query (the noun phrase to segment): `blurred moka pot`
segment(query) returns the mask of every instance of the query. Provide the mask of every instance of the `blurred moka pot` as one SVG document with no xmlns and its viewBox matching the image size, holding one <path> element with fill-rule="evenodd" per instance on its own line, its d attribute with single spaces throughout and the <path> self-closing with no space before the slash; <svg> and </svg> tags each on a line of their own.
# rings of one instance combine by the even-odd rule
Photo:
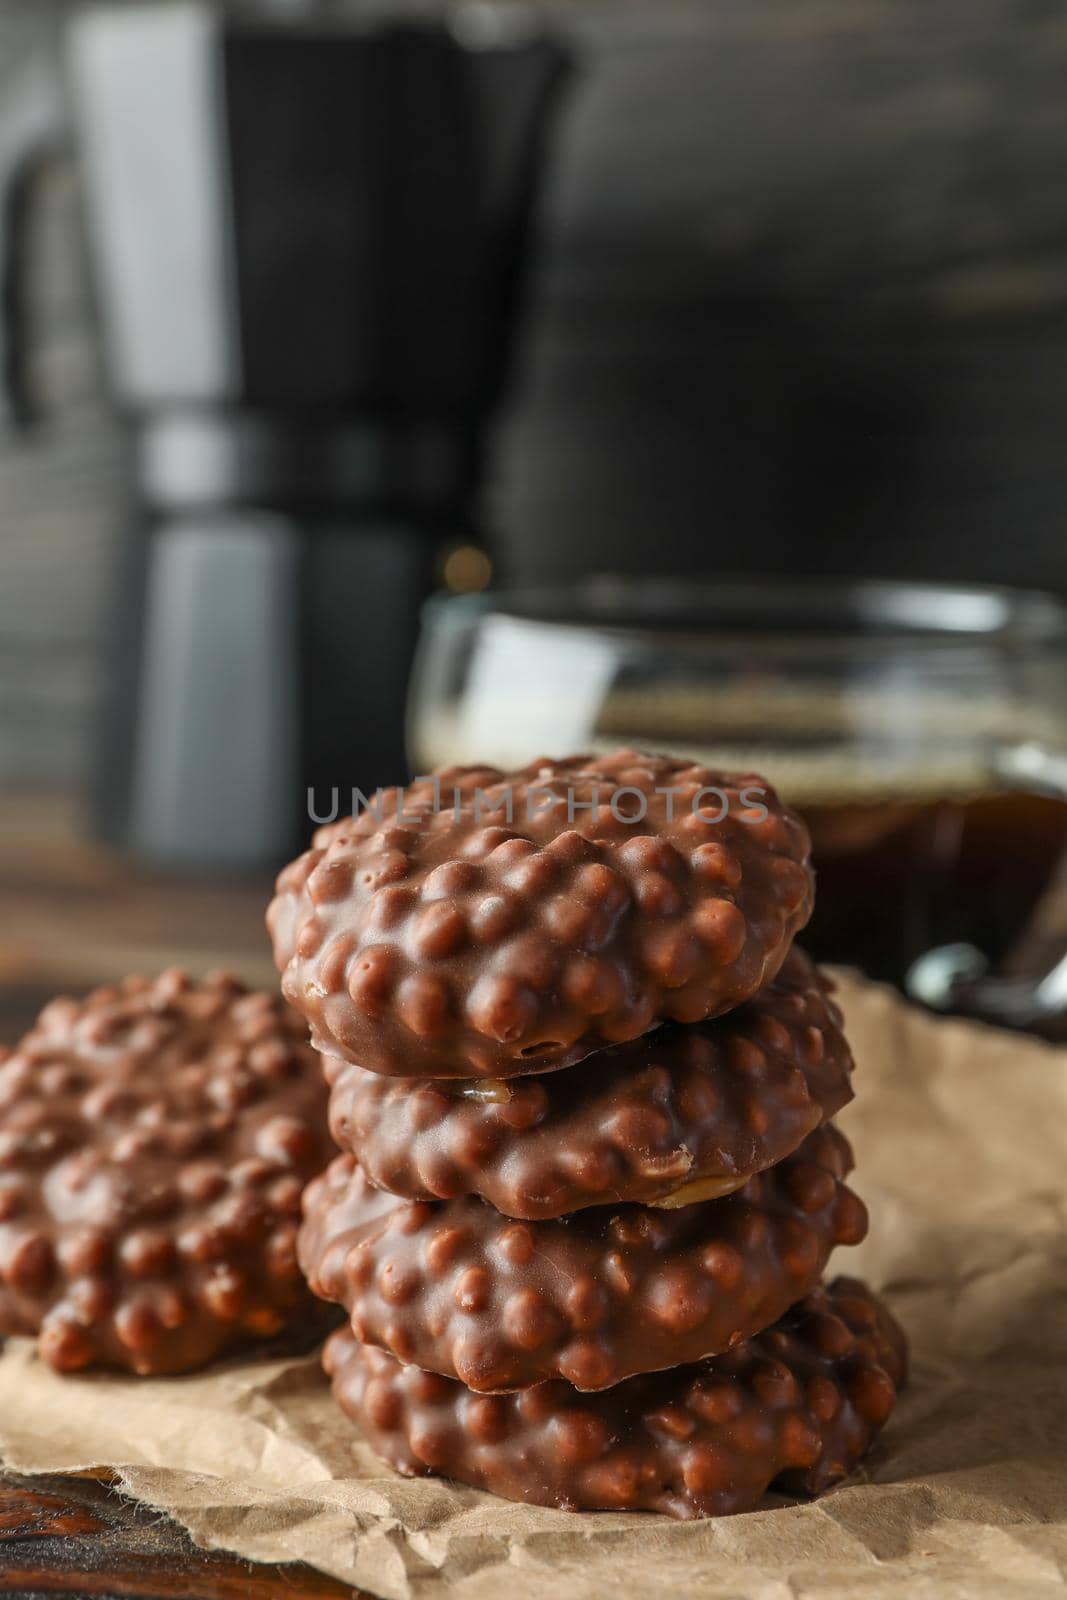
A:
<svg viewBox="0 0 1067 1600">
<path fill-rule="evenodd" d="M 429 15 L 333 4 L 234 6 L 186 3 L 85 10 L 67 36 L 74 127 L 108 379 L 129 432 L 134 517 L 125 557 L 114 679 L 98 807 L 102 829 L 118 842 L 154 860 L 199 865 L 270 862 L 307 837 L 309 793 L 404 780 L 403 707 L 418 614 L 444 547 L 483 540 L 476 518 L 487 424 L 502 390 L 548 122 L 566 66 L 566 53 L 516 6 L 452 8 Z M 26 415 L 17 291 L 21 205 L 8 205 L 8 366 L 13 410 Z M 7 155 L 11 193 L 27 165 Z"/>
</svg>

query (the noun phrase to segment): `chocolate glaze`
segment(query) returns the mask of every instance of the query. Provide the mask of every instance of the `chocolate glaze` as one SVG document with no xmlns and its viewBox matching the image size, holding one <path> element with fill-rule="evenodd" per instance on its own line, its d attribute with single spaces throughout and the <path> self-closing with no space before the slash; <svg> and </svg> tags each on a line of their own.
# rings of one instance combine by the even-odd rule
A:
<svg viewBox="0 0 1067 1600">
<path fill-rule="evenodd" d="M 197 985 L 176 971 L 152 980 L 133 977 L 78 1002 L 63 998 L 50 1004 L 14 1052 L 0 1054 L 0 1332 L 39 1335 L 40 1354 L 61 1372 L 101 1364 L 145 1374 L 178 1373 L 202 1366 L 224 1351 L 283 1334 L 311 1335 L 324 1325 L 322 1309 L 302 1281 L 294 1248 L 302 1187 L 333 1152 L 326 1125 L 326 1089 L 302 1019 L 269 993 L 250 993 L 224 974 Z"/>
<path fill-rule="evenodd" d="M 453 1380 L 400 1363 L 381 1350 L 359 1344 L 347 1327 L 332 1335 L 323 1358 L 338 1403 L 384 1460 L 408 1475 L 438 1473 L 516 1500 L 570 1509 L 653 1510 L 683 1519 L 753 1510 L 771 1485 L 787 1493 L 818 1494 L 844 1478 L 857 1464 L 888 1417 L 905 1374 L 905 1339 L 887 1309 L 863 1284 L 843 1277 L 795 1306 L 773 1328 L 713 1359 L 629 1380 L 600 1394 L 584 1395 L 558 1379 L 512 1395 L 477 1395 Z"/>
<path fill-rule="evenodd" d="M 622 1200 L 672 1204 L 729 1192 L 794 1150 L 804 1137 L 852 1099 L 852 1060 L 827 983 L 795 946 L 772 984 L 724 1017 L 686 1027 L 671 1023 L 628 1043 L 607 1048 L 570 1069 L 493 1084 L 388 1079 L 331 1057 L 323 1061 L 331 1092 L 330 1128 L 339 1147 L 354 1152 L 371 1183 L 410 1198 L 449 1199 L 474 1193 L 511 1218 L 540 1219 Z"/>
<path fill-rule="evenodd" d="M 852 1164 L 847 1140 L 829 1125 L 810 1135 L 797 1152 L 728 1197 L 671 1211 L 628 1205 L 587 1210 L 568 1218 L 527 1223 L 507 1219 L 476 1198 L 434 1203 L 405 1201 L 370 1187 L 352 1156 L 342 1156 L 307 1190 L 298 1254 L 314 1291 L 345 1306 L 357 1337 L 424 1368 L 458 1378 L 474 1391 L 496 1392 L 523 1388 L 558 1375 L 582 1390 L 602 1389 L 636 1373 L 668 1367 L 726 1349 L 770 1324 L 818 1282 L 833 1246 L 860 1242 L 866 1231 L 866 1208 L 841 1180 Z"/>
<path fill-rule="evenodd" d="M 460 803 L 436 807 L 426 784 L 410 790 L 402 818 L 381 820 L 371 812 L 321 830 L 312 849 L 282 872 L 267 919 L 286 997 L 307 1017 L 317 1048 L 375 1072 L 409 1078 L 504 1078 L 571 1065 L 604 1045 L 634 1039 L 665 1020 L 696 1023 L 738 1005 L 773 977 L 812 908 L 812 883 L 806 829 L 758 776 L 723 775 L 681 760 L 624 750 L 609 756 L 534 762 L 512 775 L 488 769 L 445 769 L 437 778 L 444 796 L 458 784 Z M 509 797 L 512 822 L 484 809 Z M 595 797 L 597 810 L 577 809 Z"/>
</svg>

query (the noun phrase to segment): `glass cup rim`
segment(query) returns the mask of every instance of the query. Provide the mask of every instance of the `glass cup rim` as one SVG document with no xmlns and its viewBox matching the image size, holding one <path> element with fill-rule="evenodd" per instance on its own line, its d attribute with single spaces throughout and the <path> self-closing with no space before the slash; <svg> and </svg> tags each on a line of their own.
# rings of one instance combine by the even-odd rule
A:
<svg viewBox="0 0 1067 1600">
<path fill-rule="evenodd" d="M 907 643 L 923 648 L 992 647 L 1067 648 L 1067 605 L 1051 592 L 991 585 L 872 578 L 732 576 L 724 579 L 594 575 L 574 583 L 511 587 L 467 595 L 435 595 L 426 605 L 427 624 L 495 616 L 554 630 L 609 633 L 617 637 L 664 641 L 714 630 L 716 644 L 726 644 L 731 635 L 748 642 L 760 635 L 781 644 L 794 637 L 800 643 L 863 641 L 864 648 Z"/>
</svg>

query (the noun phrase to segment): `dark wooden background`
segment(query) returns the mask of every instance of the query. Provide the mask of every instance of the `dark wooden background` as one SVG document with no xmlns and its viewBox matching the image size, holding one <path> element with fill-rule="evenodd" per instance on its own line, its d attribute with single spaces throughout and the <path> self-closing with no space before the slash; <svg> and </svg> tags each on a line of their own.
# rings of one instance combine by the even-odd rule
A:
<svg viewBox="0 0 1067 1600">
<path fill-rule="evenodd" d="M 557 0 L 546 7 L 574 34 L 581 63 L 561 129 L 524 362 L 495 460 L 488 506 L 500 536 L 500 574 L 528 578 L 611 568 L 721 571 L 729 568 L 917 573 L 1067 586 L 1067 544 L 1058 531 L 1067 483 L 1067 11 L 1060 0 Z M 36 365 L 50 420 L 37 436 L 0 443 L 0 779 L 75 780 L 92 743 L 102 633 L 120 508 L 118 441 L 103 404 L 80 254 L 77 187 L 68 169 L 49 171 L 34 222 Z M 65 7 L 56 0 L 0 0 L 0 114 L 28 47 L 48 36 Z"/>
</svg>

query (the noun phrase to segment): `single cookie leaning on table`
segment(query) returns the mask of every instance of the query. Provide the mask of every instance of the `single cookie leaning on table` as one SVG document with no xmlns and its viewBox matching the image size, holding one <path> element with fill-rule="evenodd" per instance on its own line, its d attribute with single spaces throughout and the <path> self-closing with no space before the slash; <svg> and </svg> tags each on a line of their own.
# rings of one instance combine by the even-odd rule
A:
<svg viewBox="0 0 1067 1600">
<path fill-rule="evenodd" d="M 378 1187 L 415 1199 L 449 1199 L 476 1194 L 510 1218 L 541 1219 L 625 1200 L 673 1208 L 728 1193 L 787 1155 L 851 1099 L 852 1059 L 827 982 L 795 945 L 775 979 L 757 995 L 724 1016 L 688 1027 L 672 1023 L 557 1072 L 496 1082 L 390 1079 L 333 1058 L 323 1058 L 330 1096 L 330 1128 L 339 1147 L 355 1153 L 367 1178 Z"/>
<path fill-rule="evenodd" d="M 566 1067 L 607 1045 L 633 1039 L 665 1021 L 696 1023 L 740 1004 L 774 976 L 811 910 L 813 887 L 807 831 L 759 777 L 718 774 L 686 761 L 629 751 L 536 762 L 514 773 L 459 769 L 412 787 L 398 818 L 369 812 L 321 830 L 314 847 L 282 873 L 267 917 L 284 994 L 308 1020 L 316 1048 L 378 1073 L 412 1078 L 503 1078 Z"/>
<path fill-rule="evenodd" d="M 635 1204 L 591 1209 L 566 1218 L 525 1223 L 513 1221 L 474 1197 L 438 1203 L 405 1201 L 370 1187 L 352 1156 L 341 1156 L 308 1190 L 298 1252 L 314 1291 L 345 1306 L 355 1336 L 419 1367 L 457 1378 L 472 1390 L 492 1393 L 522 1388 L 559 1376 L 583 1390 L 603 1389 L 630 1376 L 715 1354 L 764 1329 L 818 1283 L 833 1247 L 859 1243 L 867 1231 L 866 1209 L 843 1181 L 853 1162 L 847 1140 L 829 1125 L 814 1132 L 792 1155 L 727 1197 L 664 1212 Z"/>
<path fill-rule="evenodd" d="M 270 993 L 251 993 L 225 974 L 195 984 L 179 971 L 155 979 L 131 978 L 79 1000 L 56 999 L 12 1053 L 0 1057 L 0 1334 L 37 1335 L 40 1354 L 61 1372 L 102 1364 L 149 1376 L 199 1369 L 221 1353 L 284 1334 L 306 1339 L 325 1326 L 322 1307 L 307 1290 L 296 1260 L 295 1239 L 303 1187 L 334 1153 L 326 1125 L 326 1090 L 302 1020 Z"/>
<path fill-rule="evenodd" d="M 652 1510 L 685 1519 L 754 1510 L 769 1487 L 807 1495 L 820 1493 L 846 1477 L 868 1449 L 893 1408 L 906 1366 L 904 1337 L 886 1307 L 860 1282 L 841 1278 L 793 1307 L 776 1325 L 720 1357 L 638 1377 L 594 1395 L 583 1394 L 558 1379 L 510 1395 L 478 1395 L 447 1378 L 403 1364 L 381 1350 L 359 1344 L 346 1327 L 327 1342 L 323 1360 L 337 1401 L 379 1455 L 406 1475 L 437 1473 L 515 1500 L 574 1510 Z"/>
</svg>

